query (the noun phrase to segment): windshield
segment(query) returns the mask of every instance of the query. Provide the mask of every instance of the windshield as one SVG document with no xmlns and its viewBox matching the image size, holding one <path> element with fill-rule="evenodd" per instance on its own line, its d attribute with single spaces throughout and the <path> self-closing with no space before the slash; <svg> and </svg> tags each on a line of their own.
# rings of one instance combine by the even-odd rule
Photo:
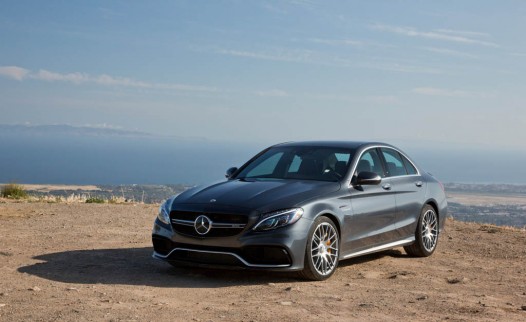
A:
<svg viewBox="0 0 526 322">
<path fill-rule="evenodd" d="M 338 181 L 342 179 L 347 172 L 350 161 L 352 157 L 353 151 L 347 149 L 327 147 L 309 147 L 303 146 L 295 147 L 276 147 L 268 150 L 243 168 L 240 173 L 235 177 L 238 179 L 289 179 L 306 180 L 329 181 Z"/>
</svg>

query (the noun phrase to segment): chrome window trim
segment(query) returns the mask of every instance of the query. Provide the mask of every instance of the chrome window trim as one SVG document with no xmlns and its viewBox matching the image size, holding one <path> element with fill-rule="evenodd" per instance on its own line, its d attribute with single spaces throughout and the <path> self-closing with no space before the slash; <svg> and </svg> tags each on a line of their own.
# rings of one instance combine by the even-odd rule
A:
<svg viewBox="0 0 526 322">
<path fill-rule="evenodd" d="M 173 252 L 178 251 L 188 251 L 202 253 L 216 254 L 220 254 L 232 256 L 241 261 L 244 265 L 248 267 L 261 268 L 278 268 L 289 267 L 289 264 L 274 265 L 258 264 L 252 264 L 248 262 L 238 255 L 230 252 L 212 251 L 199 250 L 187 248 L 175 248 L 166 255 L 162 255 L 154 251 L 151 257 L 158 259 L 167 259 Z"/>
<path fill-rule="evenodd" d="M 365 153 L 372 149 L 382 148 L 386 148 L 391 149 L 399 153 L 409 161 L 417 171 L 417 174 L 411 174 L 413 175 L 405 174 L 407 175 L 388 176 L 384 178 L 388 178 L 406 177 L 417 176 L 421 176 L 420 170 L 411 160 L 408 156 L 396 148 L 390 146 L 384 145 L 374 145 L 368 147 L 360 153 L 359 157 L 356 159 L 357 161 L 353 167 L 352 170 L 349 180 L 352 181 L 352 178 L 356 170 L 359 161 L 363 155 Z"/>
</svg>

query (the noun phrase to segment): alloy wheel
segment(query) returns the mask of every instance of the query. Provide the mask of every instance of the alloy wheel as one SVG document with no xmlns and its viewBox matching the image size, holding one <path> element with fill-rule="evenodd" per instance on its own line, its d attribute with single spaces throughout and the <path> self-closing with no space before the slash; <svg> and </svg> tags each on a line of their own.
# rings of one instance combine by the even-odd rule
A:
<svg viewBox="0 0 526 322">
<path fill-rule="evenodd" d="M 313 265 L 318 274 L 325 276 L 331 274 L 337 265 L 339 248 L 338 247 L 339 243 L 338 238 L 338 233 L 332 225 L 326 222 L 323 222 L 318 225 L 314 231 L 311 246 L 311 257 Z"/>
<path fill-rule="evenodd" d="M 435 247 L 437 243 L 438 232 L 437 225 L 437 218 L 436 213 L 432 210 L 428 210 L 424 215 L 422 221 L 422 235 L 421 233 L 423 245 L 426 251 L 431 252 Z"/>
</svg>

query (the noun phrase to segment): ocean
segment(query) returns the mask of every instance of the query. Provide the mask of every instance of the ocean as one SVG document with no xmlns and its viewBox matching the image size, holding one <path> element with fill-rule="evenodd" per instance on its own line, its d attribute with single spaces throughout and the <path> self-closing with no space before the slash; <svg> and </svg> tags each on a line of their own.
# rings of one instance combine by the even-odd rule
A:
<svg viewBox="0 0 526 322">
<path fill-rule="evenodd" d="M 227 168 L 241 165 L 266 146 L 259 144 L 244 144 L 228 142 L 217 142 L 201 139 L 183 139 L 160 137 L 105 135 L 86 135 L 42 133 L 8 133 L 4 131 L 0 133 L 0 182 L 48 184 L 199 184 L 215 181 L 223 178 Z M 478 150 L 463 151 L 458 149 L 451 150 L 443 149 L 401 147 L 426 171 L 431 173 L 443 182 L 474 183 L 501 183 L 526 184 L 526 153 L 521 152 L 490 150 L 486 151 Z"/>
</svg>

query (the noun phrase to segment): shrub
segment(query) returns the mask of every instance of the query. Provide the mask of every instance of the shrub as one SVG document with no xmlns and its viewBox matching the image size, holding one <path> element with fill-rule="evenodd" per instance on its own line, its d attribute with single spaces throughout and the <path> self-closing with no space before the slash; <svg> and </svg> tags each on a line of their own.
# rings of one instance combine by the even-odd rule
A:
<svg viewBox="0 0 526 322">
<path fill-rule="evenodd" d="M 105 200 L 99 197 L 90 197 L 84 202 L 89 203 L 105 203 Z"/>
<path fill-rule="evenodd" d="M 10 183 L 3 186 L 1 190 L 1 196 L 5 198 L 21 199 L 25 198 L 29 197 L 28 196 L 23 186 L 14 183 Z"/>
</svg>

